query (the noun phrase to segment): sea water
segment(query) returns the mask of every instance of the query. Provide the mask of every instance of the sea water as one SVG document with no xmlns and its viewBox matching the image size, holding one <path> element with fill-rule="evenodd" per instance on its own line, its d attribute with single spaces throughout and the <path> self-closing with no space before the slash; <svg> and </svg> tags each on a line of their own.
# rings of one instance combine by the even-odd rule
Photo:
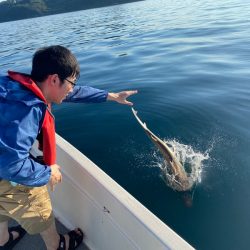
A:
<svg viewBox="0 0 250 250">
<path fill-rule="evenodd" d="M 190 184 L 191 188 L 197 184 L 201 182 L 202 172 L 204 168 L 205 160 L 209 160 L 209 152 L 212 148 L 203 153 L 198 151 L 194 150 L 191 145 L 186 145 L 179 142 L 175 140 L 165 140 L 165 142 L 179 161 L 183 167 L 185 172 L 187 173 L 188 180 Z M 160 158 L 155 153 L 157 159 L 156 164 L 162 171 L 163 178 L 168 186 L 176 190 L 176 183 L 178 181 L 173 173 L 171 168 L 165 160 Z M 178 184 L 181 185 L 181 183 Z"/>
<path fill-rule="evenodd" d="M 161 156 L 135 119 L 129 107 L 110 102 L 102 104 L 63 104 L 54 107 L 57 132 L 81 151 L 182 237 L 197 249 L 212 250 L 248 250 L 250 245 L 250 194 L 249 190 L 250 170 L 250 83 L 250 45 L 250 6 L 248 1 L 237 0 L 205 1 L 187 0 L 183 1 L 161 0 L 149 0 L 140 2 L 24 20 L 0 24 L 0 73 L 4 74 L 9 69 L 30 73 L 32 55 L 37 48 L 53 44 L 60 44 L 68 47 L 77 55 L 81 68 L 81 77 L 78 84 L 91 86 L 116 92 L 127 89 L 138 89 L 138 94 L 130 98 L 141 118 L 157 136 L 166 140 L 185 163 L 195 182 L 195 191 L 192 195 L 192 202 L 188 207 L 183 201 L 183 194 L 172 189 L 163 178 L 164 168 Z"/>
</svg>

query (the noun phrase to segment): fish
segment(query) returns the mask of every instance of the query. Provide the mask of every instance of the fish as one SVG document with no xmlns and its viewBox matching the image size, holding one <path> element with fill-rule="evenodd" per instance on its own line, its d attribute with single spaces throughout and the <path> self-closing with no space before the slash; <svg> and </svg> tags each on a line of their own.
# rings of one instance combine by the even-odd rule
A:
<svg viewBox="0 0 250 250">
<path fill-rule="evenodd" d="M 164 159 L 168 165 L 170 169 L 171 175 L 173 177 L 174 185 L 171 187 L 177 191 L 187 191 L 191 189 L 193 185 L 188 176 L 183 165 L 179 161 L 174 153 L 165 142 L 155 135 L 152 131 L 148 129 L 146 123 L 141 121 L 137 114 L 138 113 L 132 106 L 132 111 L 136 119 L 144 130 L 147 135 L 158 149 L 161 153 Z"/>
</svg>

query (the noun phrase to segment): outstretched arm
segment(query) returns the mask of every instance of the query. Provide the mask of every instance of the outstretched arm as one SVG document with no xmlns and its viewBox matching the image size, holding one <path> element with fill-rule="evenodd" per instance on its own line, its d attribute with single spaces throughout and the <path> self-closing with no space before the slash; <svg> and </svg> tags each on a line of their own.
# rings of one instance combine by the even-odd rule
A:
<svg viewBox="0 0 250 250">
<path fill-rule="evenodd" d="M 111 101 L 115 101 L 121 104 L 123 104 L 131 106 L 134 104 L 131 102 L 127 101 L 127 98 L 131 96 L 132 95 L 136 94 L 139 92 L 136 90 L 130 90 L 128 91 L 124 91 L 116 93 L 108 93 L 107 100 Z"/>
<path fill-rule="evenodd" d="M 87 86 L 76 86 L 73 91 L 73 92 L 68 95 L 64 101 L 64 102 L 83 103 L 95 103 L 104 102 L 107 100 L 111 101 L 115 101 L 119 103 L 128 105 L 132 106 L 134 104 L 128 101 L 127 102 L 127 98 L 137 93 L 138 92 L 137 90 L 133 90 L 125 91 L 114 93 L 109 93 L 105 90 L 102 90 L 94 88 Z"/>
</svg>

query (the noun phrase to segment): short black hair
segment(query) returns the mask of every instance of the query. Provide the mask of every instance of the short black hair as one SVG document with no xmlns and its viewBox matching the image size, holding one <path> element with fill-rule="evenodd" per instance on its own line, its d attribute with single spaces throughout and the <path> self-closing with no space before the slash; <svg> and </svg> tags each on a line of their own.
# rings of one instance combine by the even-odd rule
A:
<svg viewBox="0 0 250 250">
<path fill-rule="evenodd" d="M 80 68 L 77 60 L 70 50 L 62 46 L 58 45 L 54 45 L 52 46 L 44 47 L 37 50 L 33 56 L 31 76 L 34 81 L 41 82 L 47 79 L 48 76 L 54 74 L 58 74 L 59 78 L 63 81 L 65 79 L 70 76 L 76 76 L 77 79 L 80 74 Z"/>
</svg>

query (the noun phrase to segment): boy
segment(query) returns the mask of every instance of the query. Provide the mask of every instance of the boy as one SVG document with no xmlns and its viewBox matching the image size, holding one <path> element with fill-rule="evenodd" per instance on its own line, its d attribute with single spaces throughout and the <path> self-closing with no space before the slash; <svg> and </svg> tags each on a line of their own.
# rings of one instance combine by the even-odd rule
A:
<svg viewBox="0 0 250 250">
<path fill-rule="evenodd" d="M 63 101 L 70 102 L 103 102 L 109 100 L 128 105 L 134 105 L 126 99 L 131 95 L 136 94 L 138 91 L 125 91 L 117 93 L 113 93 L 85 86 L 75 86 L 80 74 L 79 66 L 75 57 L 67 48 L 57 45 L 39 49 L 33 56 L 31 75 L 9 71 L 7 76 L 0 77 L 0 193 L 0 249 L 11 249 L 24 235 L 26 231 L 30 234 L 40 234 L 44 241 L 48 250 L 65 249 L 74 249 L 80 245 L 83 239 L 83 232 L 78 228 L 63 236 L 57 233 L 50 200 L 46 185 L 49 184 L 53 192 L 55 184 L 62 182 L 60 166 L 56 164 L 56 148 L 54 118 L 51 112 L 51 103 L 59 104 Z M 43 152 L 43 160 L 39 161 L 30 155 L 30 149 L 37 138 L 40 148 Z M 8 222 L 11 217 L 21 225 L 8 230 Z"/>
</svg>

